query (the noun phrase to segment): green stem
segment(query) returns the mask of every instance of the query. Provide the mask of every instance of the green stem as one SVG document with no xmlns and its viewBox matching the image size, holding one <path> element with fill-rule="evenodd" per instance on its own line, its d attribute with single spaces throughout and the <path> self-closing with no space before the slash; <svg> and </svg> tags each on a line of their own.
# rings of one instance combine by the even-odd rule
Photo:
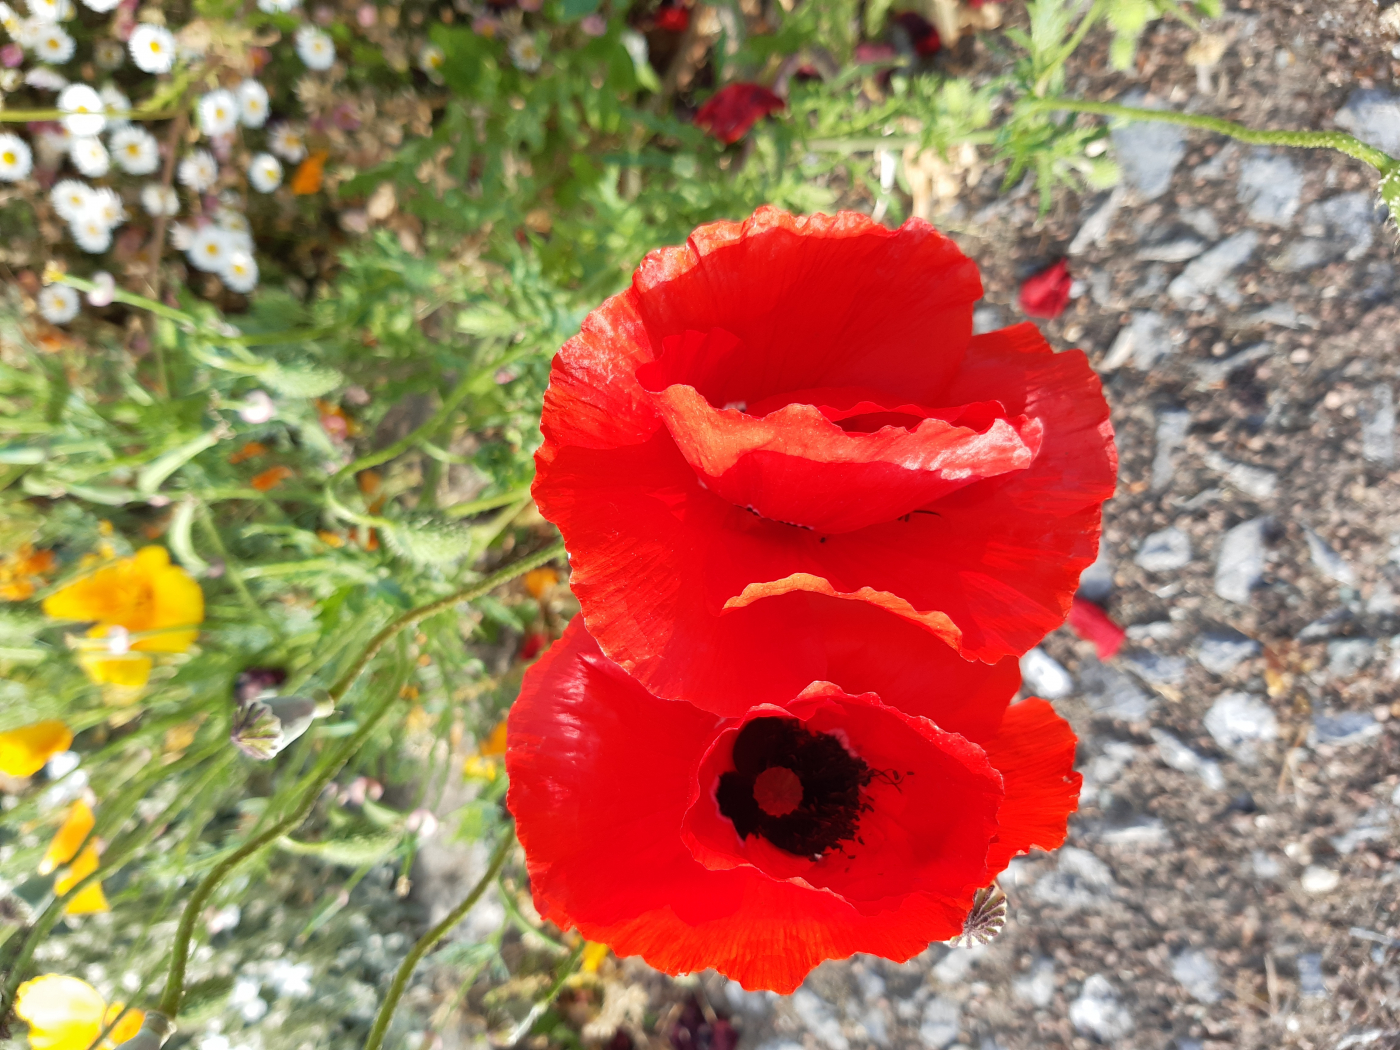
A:
<svg viewBox="0 0 1400 1050">
<path fill-rule="evenodd" d="M 365 1050 L 381 1050 L 384 1038 L 397 1006 L 417 965 L 428 951 L 465 917 L 467 913 L 477 902 L 502 868 L 515 842 L 513 831 L 506 831 L 493 854 L 487 870 L 478 882 L 456 907 L 419 939 L 400 965 L 373 1024 L 365 1045 Z"/>
<path fill-rule="evenodd" d="M 0 123 L 9 123 L 55 121 L 74 115 L 70 112 L 55 108 L 48 109 L 10 109 L 0 110 Z M 130 121 L 151 121 L 171 119 L 180 114 L 181 110 L 136 110 L 103 110 L 104 116 L 114 120 L 123 119 Z"/>
<path fill-rule="evenodd" d="M 496 495 L 452 505 L 443 509 L 442 512 L 446 517 L 459 518 L 471 516 L 516 502 L 530 496 L 531 485 L 526 485 Z"/>
<path fill-rule="evenodd" d="M 329 755 L 291 811 L 223 858 L 201 881 L 187 903 L 177 928 L 166 986 L 158 1010 L 173 1019 L 178 1016 L 184 993 L 185 972 L 196 922 L 215 889 L 239 865 L 301 824 L 327 785 L 371 735 L 379 722 L 398 701 L 397 691 L 391 691 L 370 710 L 355 733 Z M 371 641 L 359 658 L 329 690 L 330 699 L 338 703 L 385 644 L 402 630 L 457 603 L 480 598 L 502 584 L 564 552 L 562 542 L 522 559 L 466 588 L 403 614 L 381 630 Z"/>
<path fill-rule="evenodd" d="M 276 632 L 276 625 L 267 613 L 257 602 L 247 585 L 240 567 L 230 554 L 219 533 L 206 504 L 201 500 L 198 504 L 198 517 L 202 528 L 216 552 L 223 562 L 225 574 L 243 603 L 247 606 L 254 618 Z"/>
<path fill-rule="evenodd" d="M 1082 43 L 1088 32 L 1097 21 L 1102 9 L 1102 0 L 1096 0 L 1085 14 L 1074 32 L 1059 53 L 1037 79 L 1035 86 L 1035 94 L 1039 95 L 1045 91 L 1056 70 L 1061 67 Z"/>
<path fill-rule="evenodd" d="M 1059 98 L 1025 99 L 1019 107 L 1021 113 L 1052 111 L 1080 112 L 1139 121 L 1157 121 L 1216 132 L 1250 144 L 1284 146 L 1314 149 L 1333 149 L 1360 160 L 1376 168 L 1384 174 L 1396 168 L 1400 162 L 1381 151 L 1362 142 L 1351 135 L 1340 131 L 1301 131 L 1285 129 L 1253 129 L 1237 123 L 1213 116 L 1127 106 L 1114 103 Z"/>
<path fill-rule="evenodd" d="M 576 969 L 587 941 L 581 940 L 561 966 L 553 983 L 544 996 L 536 1001 L 527 1015 L 514 1029 L 504 1043 L 508 1046 L 514 1046 L 520 1043 L 530 1032 L 535 1024 L 558 995 L 564 984 Z"/>
<path fill-rule="evenodd" d="M 331 485 L 340 477 L 374 467 L 393 459 L 410 449 L 421 440 L 431 436 L 448 420 L 457 407 L 468 395 L 478 375 L 472 371 L 462 378 L 444 400 L 440 408 L 431 418 L 404 437 L 383 449 L 365 455 L 339 469 L 330 480 Z"/>
</svg>

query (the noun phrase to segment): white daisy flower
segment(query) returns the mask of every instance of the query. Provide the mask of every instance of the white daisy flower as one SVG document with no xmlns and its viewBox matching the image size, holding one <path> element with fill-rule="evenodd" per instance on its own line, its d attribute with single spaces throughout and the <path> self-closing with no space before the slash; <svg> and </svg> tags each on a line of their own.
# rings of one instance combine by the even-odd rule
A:
<svg viewBox="0 0 1400 1050">
<path fill-rule="evenodd" d="M 320 71 L 329 69 L 336 58 L 334 44 L 328 35 L 312 26 L 304 25 L 296 33 L 295 44 L 298 55 L 309 69 Z"/>
<path fill-rule="evenodd" d="M 68 80 L 61 74 L 54 70 L 44 66 L 37 66 L 24 75 L 24 83 L 28 86 L 41 90 L 50 91 L 59 91 L 68 85 Z"/>
<path fill-rule="evenodd" d="M 37 26 L 32 36 L 32 42 L 29 46 L 39 61 L 55 65 L 64 64 L 72 58 L 75 48 L 75 41 L 62 27 L 52 23 L 44 23 Z"/>
<path fill-rule="evenodd" d="M 172 247 L 181 252 L 188 251 L 193 242 L 194 231 L 186 223 L 176 222 L 169 227 L 169 239 Z"/>
<path fill-rule="evenodd" d="M 226 134 L 234 130 L 237 125 L 239 110 L 238 102 L 232 93 L 223 89 L 217 89 L 204 94 L 200 99 L 198 105 L 199 123 L 202 131 L 211 137 Z"/>
<path fill-rule="evenodd" d="M 0 92 L 10 92 L 16 90 L 23 82 L 23 75 L 19 69 L 0 69 Z"/>
<path fill-rule="evenodd" d="M 16 37 L 20 31 L 21 19 L 17 12 L 6 3 L 0 0 L 0 26 L 12 37 Z"/>
<path fill-rule="evenodd" d="M 135 175 L 143 175 L 153 173 L 159 165 L 159 150 L 156 138 L 143 128 L 138 126 L 129 126 L 114 133 L 109 140 L 109 147 L 118 166 L 127 173 Z"/>
<path fill-rule="evenodd" d="M 129 126 L 130 122 L 125 115 L 131 111 L 131 102 L 129 98 L 110 81 L 98 92 L 107 113 L 107 130 L 114 131 Z M 115 110 L 119 115 L 112 115 Z"/>
<path fill-rule="evenodd" d="M 74 136 L 94 136 L 102 131 L 106 123 L 103 101 L 97 91 L 85 84 L 78 83 L 67 86 L 60 93 L 57 100 L 57 108 L 69 115 L 62 118 L 62 124 Z"/>
<path fill-rule="evenodd" d="M 173 65 L 176 57 L 176 44 L 174 36 L 165 28 L 146 23 L 142 23 L 135 28 L 129 40 L 128 45 L 134 63 L 142 71 L 153 74 L 161 74 L 169 72 Z"/>
<path fill-rule="evenodd" d="M 44 319 L 54 324 L 65 324 L 77 316 L 80 306 L 80 298 L 76 290 L 66 285 L 53 284 L 42 289 L 38 296 L 38 304 L 40 312 Z"/>
<path fill-rule="evenodd" d="M 514 65 L 521 70 L 528 72 L 535 72 L 542 66 L 543 54 L 534 36 L 527 34 L 522 34 L 514 39 L 509 46 L 509 54 Z"/>
<path fill-rule="evenodd" d="M 265 87 L 255 80 L 247 79 L 240 83 L 236 90 L 241 122 L 249 128 L 259 128 L 265 124 L 269 111 L 269 96 Z"/>
<path fill-rule="evenodd" d="M 69 158 L 80 173 L 91 178 L 99 178 L 107 174 L 110 169 L 110 158 L 108 152 L 99 139 L 94 136 L 79 136 L 72 139 L 69 145 Z"/>
<path fill-rule="evenodd" d="M 92 254 L 100 254 L 106 252 L 112 245 L 112 228 L 95 215 L 88 214 L 79 217 L 70 224 L 70 231 L 75 241 L 81 249 Z"/>
<path fill-rule="evenodd" d="M 94 60 L 98 67 L 104 70 L 113 71 L 121 67 L 125 60 L 125 51 L 120 42 L 109 38 L 104 38 L 94 42 Z"/>
<path fill-rule="evenodd" d="M 249 182 L 256 191 L 269 194 L 281 184 L 283 174 L 282 165 L 275 157 L 268 153 L 257 153 L 251 160 L 248 167 Z"/>
<path fill-rule="evenodd" d="M 49 194 L 49 199 L 57 214 L 63 219 L 71 222 L 84 213 L 93 202 L 94 198 L 93 188 L 86 183 L 73 179 L 63 179 L 55 184 Z"/>
<path fill-rule="evenodd" d="M 280 122 L 270 127 L 268 135 L 268 144 L 270 151 L 290 163 L 298 163 L 306 157 L 307 151 L 304 130 L 299 126 L 286 122 Z"/>
<path fill-rule="evenodd" d="M 162 215 L 171 216 L 178 214 L 179 210 L 179 201 L 178 194 L 171 188 L 153 182 L 147 184 L 142 188 L 140 198 L 143 209 L 151 216 L 158 216 Z"/>
<path fill-rule="evenodd" d="M 229 254 L 220 273 L 221 280 L 230 290 L 240 293 L 248 293 L 257 285 L 259 276 L 258 267 L 250 252 L 246 250 L 233 250 Z"/>
<path fill-rule="evenodd" d="M 28 0 L 28 6 L 33 17 L 44 22 L 54 23 L 71 19 L 75 12 L 71 0 Z"/>
<path fill-rule="evenodd" d="M 218 168 L 214 158 L 207 150 L 196 150 L 181 160 L 177 169 L 177 176 L 181 184 L 195 192 L 203 193 L 212 187 L 218 175 Z"/>
<path fill-rule="evenodd" d="M 266 13 L 289 13 L 301 5 L 301 0 L 258 0 L 257 5 L 259 9 Z"/>
<path fill-rule="evenodd" d="M 19 136 L 8 132 L 0 133 L 0 181 L 15 182 L 25 178 L 30 174 L 33 166 L 33 155 L 30 146 Z"/>
<path fill-rule="evenodd" d="M 39 35 L 52 24 L 38 19 L 15 17 L 6 28 L 16 42 L 26 49 L 32 49 L 37 42 Z"/>
<path fill-rule="evenodd" d="M 114 9 L 120 2 L 120 0 L 82 0 L 85 6 L 98 13 L 105 13 Z"/>
<path fill-rule="evenodd" d="M 442 67 L 445 62 L 445 54 L 441 48 L 432 44 L 426 44 L 420 51 L 418 57 L 418 67 L 435 82 L 440 81 Z"/>
<path fill-rule="evenodd" d="M 187 252 L 187 258 L 196 269 L 212 273 L 221 273 L 232 253 L 228 238 L 228 233 L 219 227 L 211 224 L 193 232 Z"/>
<path fill-rule="evenodd" d="M 123 202 L 115 190 L 107 187 L 95 188 L 88 209 L 82 214 L 94 217 L 105 224 L 109 229 L 125 223 L 126 215 Z"/>
<path fill-rule="evenodd" d="M 104 307 L 110 305 L 113 301 L 116 288 L 114 276 L 106 271 L 98 271 L 93 275 L 92 280 L 96 287 L 87 293 L 89 304 L 95 307 Z"/>
</svg>

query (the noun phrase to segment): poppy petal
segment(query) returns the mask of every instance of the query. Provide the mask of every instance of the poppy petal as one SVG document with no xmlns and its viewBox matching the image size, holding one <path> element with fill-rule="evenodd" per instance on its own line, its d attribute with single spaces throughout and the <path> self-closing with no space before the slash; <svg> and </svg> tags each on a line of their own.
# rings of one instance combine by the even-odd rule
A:
<svg viewBox="0 0 1400 1050">
<path fill-rule="evenodd" d="M 1053 850 L 1062 844 L 1067 834 L 1067 816 L 1077 809 L 1082 777 L 1073 768 L 1077 739 L 1069 725 L 1044 699 L 1030 698 L 1009 707 L 998 734 L 982 744 L 990 760 L 1003 776 L 1005 797 L 997 818 L 1000 830 L 987 858 L 989 871 L 994 874 L 1004 869 L 1012 857 L 1035 848 Z"/>
<path fill-rule="evenodd" d="M 958 934 L 972 899 L 921 892 L 907 893 L 868 915 L 836 893 L 770 877 L 750 865 L 711 871 L 696 861 L 680 836 L 682 816 L 696 796 L 696 769 L 720 722 L 690 705 L 654 698 L 603 656 L 576 617 L 560 639 L 528 673 L 510 716 L 508 804 L 527 855 L 532 890 L 539 912 L 564 927 L 576 927 L 590 940 L 610 944 L 619 956 L 641 955 L 654 967 L 676 974 L 713 967 L 747 987 L 791 992 L 820 961 L 866 951 L 902 962 L 935 941 Z"/>
</svg>

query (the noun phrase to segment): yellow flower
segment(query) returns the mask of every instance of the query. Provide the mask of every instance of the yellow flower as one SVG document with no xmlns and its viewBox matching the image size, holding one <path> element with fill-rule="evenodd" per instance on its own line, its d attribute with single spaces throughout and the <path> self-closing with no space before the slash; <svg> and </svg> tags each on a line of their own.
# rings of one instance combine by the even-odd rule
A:
<svg viewBox="0 0 1400 1050">
<path fill-rule="evenodd" d="M 63 722 L 56 720 L 45 720 L 6 732 L 0 732 L 0 772 L 13 777 L 28 777 L 39 771 L 52 756 L 68 749 L 72 741 L 72 734 Z"/>
<path fill-rule="evenodd" d="M 55 974 L 46 974 L 28 981 L 19 987 L 14 1004 L 15 1014 L 29 1025 L 29 1040 L 32 1050 L 85 1050 L 95 1042 L 105 1026 L 119 1016 L 125 1007 L 122 1003 L 106 1004 L 98 990 L 78 978 Z M 121 1017 L 100 1045 L 104 1050 L 136 1036 L 144 1018 L 144 1011 L 132 1010 Z"/>
<path fill-rule="evenodd" d="M 103 643 L 84 646 L 77 659 L 95 682 L 135 688 L 146 684 L 153 664 L 147 652 L 185 653 L 194 642 L 205 613 L 202 592 L 198 584 L 184 569 L 171 564 L 165 547 L 148 546 L 134 556 L 108 564 L 52 594 L 43 603 L 44 612 L 52 618 L 96 622 L 88 632 L 89 639 L 101 639 Z"/>
<path fill-rule="evenodd" d="M 585 943 L 581 956 L 581 970 L 585 973 L 596 974 L 601 965 L 611 951 L 607 944 L 589 941 Z"/>
<path fill-rule="evenodd" d="M 494 780 L 499 772 L 499 758 L 505 754 L 507 743 L 507 721 L 503 718 L 493 730 L 486 740 L 479 745 L 478 751 L 465 759 L 463 770 L 464 776 L 469 779 Z"/>
<path fill-rule="evenodd" d="M 70 808 L 64 823 L 56 834 L 38 867 L 39 875 L 48 874 L 64 864 L 69 865 L 67 871 L 56 880 L 54 890 L 57 895 L 62 895 L 84 878 L 96 871 L 100 863 L 98 850 L 95 841 L 78 851 L 95 825 L 95 816 L 86 802 L 78 799 Z M 109 907 L 99 880 L 79 891 L 64 907 L 65 914 L 75 915 L 109 911 Z"/>
</svg>

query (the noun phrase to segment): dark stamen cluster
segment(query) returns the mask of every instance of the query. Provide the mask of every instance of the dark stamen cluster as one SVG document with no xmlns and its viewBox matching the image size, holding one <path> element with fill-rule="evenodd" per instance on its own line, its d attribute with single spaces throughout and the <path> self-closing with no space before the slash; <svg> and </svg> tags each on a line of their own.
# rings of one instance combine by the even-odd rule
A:
<svg viewBox="0 0 1400 1050">
<path fill-rule="evenodd" d="M 868 808 L 861 791 L 875 775 L 861 759 L 850 754 L 836 737 L 807 731 L 794 719 L 770 717 L 752 720 L 737 734 L 733 752 L 735 771 L 721 775 L 716 794 L 721 814 L 731 820 L 742 839 L 757 833 L 788 853 L 815 858 L 856 836 L 861 813 Z M 801 781 L 801 801 L 794 810 L 784 804 L 782 815 L 774 815 L 771 803 L 765 808 L 754 787 L 762 773 L 776 767 L 791 771 Z"/>
</svg>

